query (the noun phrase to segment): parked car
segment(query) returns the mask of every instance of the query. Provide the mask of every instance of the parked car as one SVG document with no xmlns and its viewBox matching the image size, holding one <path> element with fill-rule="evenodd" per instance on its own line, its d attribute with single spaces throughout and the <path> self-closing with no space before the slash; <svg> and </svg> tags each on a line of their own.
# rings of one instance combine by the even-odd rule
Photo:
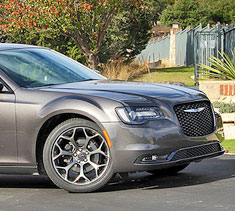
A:
<svg viewBox="0 0 235 211">
<path fill-rule="evenodd" d="M 149 171 L 156 174 L 163 172 L 176 173 L 192 162 L 215 156 L 222 155 L 224 151 L 220 144 L 223 138 L 223 131 L 221 117 L 215 113 L 210 102 L 204 93 L 195 89 L 170 85 L 150 83 L 118 81 L 110 80 L 81 64 L 61 54 L 47 48 L 16 44 L 0 44 L 0 173 L 34 174 L 36 173 L 48 175 L 57 186 L 71 192 L 91 192 L 103 187 L 115 173 L 139 171 Z"/>
</svg>

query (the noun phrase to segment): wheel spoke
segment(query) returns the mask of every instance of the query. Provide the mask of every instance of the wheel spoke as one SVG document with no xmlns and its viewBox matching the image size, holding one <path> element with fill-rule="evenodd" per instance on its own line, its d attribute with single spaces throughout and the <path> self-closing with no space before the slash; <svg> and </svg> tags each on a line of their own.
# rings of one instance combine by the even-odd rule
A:
<svg viewBox="0 0 235 211">
<path fill-rule="evenodd" d="M 83 130 L 83 132 L 86 138 L 89 137 L 86 131 L 86 128 L 82 128 Z"/>
<path fill-rule="evenodd" d="M 55 145 L 59 150 L 61 153 L 62 149 L 56 141 Z"/>
<path fill-rule="evenodd" d="M 103 140 L 100 145 L 99 148 L 100 150 L 105 142 L 104 140 Z"/>
<path fill-rule="evenodd" d="M 55 145 L 59 150 L 59 154 L 58 154 L 52 158 L 54 159 L 52 160 L 55 160 L 61 156 L 64 156 L 62 155 L 67 156 L 72 156 L 73 155 L 72 152 L 67 151 L 62 149 L 56 141 Z"/>
<path fill-rule="evenodd" d="M 99 176 L 98 173 L 99 168 L 107 166 L 107 164 L 103 164 L 99 165 L 91 161 L 88 162 L 95 170 L 97 178 Z"/>
<path fill-rule="evenodd" d="M 107 157 L 109 156 L 102 151 L 103 150 L 97 149 L 95 150 L 91 152 L 90 151 L 90 155 L 97 154 L 101 154 L 106 157 Z"/>
<path fill-rule="evenodd" d="M 56 144 L 55 142 L 55 146 L 59 149 L 61 155 L 71 155 L 72 157 L 72 152 L 67 151 L 62 149 L 57 142 Z"/>
<path fill-rule="evenodd" d="M 61 169 L 65 171 L 65 179 L 68 179 L 68 173 L 71 168 L 78 162 L 74 161 L 65 167 L 60 166 L 56 166 L 57 169 Z"/>
<path fill-rule="evenodd" d="M 86 141 L 83 147 L 86 149 L 87 149 L 87 147 L 91 139 L 92 139 L 99 136 L 99 135 L 97 132 L 95 135 L 91 136 L 88 135 L 85 128 L 83 128 L 84 136 L 85 134 Z"/>
<path fill-rule="evenodd" d="M 79 147 L 75 140 L 76 128 L 72 129 L 73 131 L 73 133 L 71 137 L 68 137 L 63 135 L 59 136 L 63 139 L 67 139 L 66 140 L 70 141 L 77 150 L 79 149 Z"/>
<path fill-rule="evenodd" d="M 72 152 L 64 151 L 66 150 L 61 150 L 59 154 L 53 157 L 53 160 L 55 160 L 59 158 L 59 157 L 64 155 L 65 156 L 71 156 L 72 157 L 73 156 Z"/>
<path fill-rule="evenodd" d="M 101 154 L 105 156 L 106 157 L 108 157 L 108 155 L 100 149 L 102 148 L 102 147 L 105 142 L 104 140 L 103 140 L 100 145 L 99 148 L 90 152 L 90 155 L 95 154 Z"/>
<path fill-rule="evenodd" d="M 77 176 L 73 182 L 75 183 L 81 179 L 82 178 L 86 180 L 86 181 L 90 181 L 90 179 L 89 178 L 85 176 L 84 171 L 84 164 L 79 164 L 80 166 L 80 172 L 78 176 Z"/>
</svg>

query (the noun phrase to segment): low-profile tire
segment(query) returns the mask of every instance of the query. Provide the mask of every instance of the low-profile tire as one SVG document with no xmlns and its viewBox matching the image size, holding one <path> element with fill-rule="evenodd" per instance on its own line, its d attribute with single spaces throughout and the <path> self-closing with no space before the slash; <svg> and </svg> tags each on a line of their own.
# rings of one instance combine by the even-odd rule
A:
<svg viewBox="0 0 235 211">
<path fill-rule="evenodd" d="M 174 175 L 186 168 L 189 164 L 184 164 L 182 165 L 176 166 L 168 168 L 155 170 L 148 171 L 148 172 L 157 176 L 165 176 L 163 175 L 167 176 Z"/>
<path fill-rule="evenodd" d="M 65 121 L 60 124 L 51 132 L 46 141 L 43 152 L 43 161 L 46 172 L 55 185 L 70 192 L 91 192 L 99 189 L 105 185 L 109 181 L 113 174 L 113 169 L 110 149 L 101 129 L 93 122 L 84 119 L 74 118 Z"/>
</svg>

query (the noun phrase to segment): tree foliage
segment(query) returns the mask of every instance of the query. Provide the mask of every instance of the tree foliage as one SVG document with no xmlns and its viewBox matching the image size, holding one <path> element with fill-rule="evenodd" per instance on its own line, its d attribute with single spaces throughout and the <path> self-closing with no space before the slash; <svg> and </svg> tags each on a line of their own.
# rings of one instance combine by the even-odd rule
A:
<svg viewBox="0 0 235 211">
<path fill-rule="evenodd" d="M 117 59 L 121 57 L 127 61 L 131 60 L 145 48 L 151 36 L 150 29 L 152 28 L 152 24 L 151 17 L 143 13 L 138 14 L 138 16 L 134 16 L 130 17 L 125 14 L 127 13 L 122 13 L 116 16 L 114 21 L 102 43 L 102 46 L 100 52 L 100 58 L 102 63 L 106 63 L 110 58 Z"/>
<path fill-rule="evenodd" d="M 64 50 L 66 51 L 73 52 L 75 57 L 83 58 L 79 55 L 83 54 L 87 63 L 91 68 L 96 69 L 99 61 L 99 57 L 104 53 L 104 40 L 114 41 L 115 37 L 112 37 L 111 31 L 115 29 L 115 20 L 116 22 L 121 15 L 127 24 L 123 27 L 116 23 L 116 29 L 122 28 L 123 32 L 133 28 L 133 32 L 126 33 L 126 39 L 133 38 L 134 34 L 137 39 L 131 41 L 124 40 L 120 48 L 125 46 L 130 47 L 131 52 L 135 52 L 135 46 L 143 41 L 138 39 L 148 39 L 148 31 L 151 26 L 151 22 L 148 22 L 143 19 L 152 17 L 151 9 L 154 1 L 150 0 L 145 1 L 143 0 L 88 0 L 84 1 L 78 0 L 42 0 L 38 1 L 32 0 L 2 0 L 0 3 L 1 12 L 0 13 L 0 25 L 3 36 L 7 36 L 11 40 L 23 42 L 23 39 L 26 38 L 25 43 L 45 45 L 51 47 L 50 44 L 54 47 L 53 40 L 61 42 L 61 47 L 59 44 L 60 51 Z M 145 31 L 141 32 L 141 25 L 138 23 L 144 23 L 142 26 Z M 120 35 L 117 40 L 122 38 Z"/>
<path fill-rule="evenodd" d="M 226 24 L 235 23 L 235 17 L 234 19 L 235 13 L 235 1 L 233 0 L 198 0 L 200 4 L 201 7 L 204 7 L 208 9 L 212 14 L 211 18 L 214 24 L 219 22 L 222 24 Z"/>
<path fill-rule="evenodd" d="M 205 26 L 209 23 L 211 24 L 215 24 L 219 22 L 222 24 L 229 24 L 234 22 L 235 8 L 235 0 L 222 0 L 224 1 L 218 0 L 180 0 L 173 5 L 169 5 L 163 12 L 161 16 L 161 20 L 162 24 L 169 25 L 176 21 L 180 22 L 182 27 L 199 25 L 200 23 Z"/>
</svg>

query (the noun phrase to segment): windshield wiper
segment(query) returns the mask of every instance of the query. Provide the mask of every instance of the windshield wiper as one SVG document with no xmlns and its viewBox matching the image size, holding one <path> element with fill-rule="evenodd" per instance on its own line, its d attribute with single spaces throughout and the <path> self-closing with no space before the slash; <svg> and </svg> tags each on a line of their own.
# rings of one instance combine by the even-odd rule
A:
<svg viewBox="0 0 235 211">
<path fill-rule="evenodd" d="M 54 84 L 56 83 L 52 83 L 48 84 L 44 84 L 33 87 L 35 88 L 48 86 L 59 85 L 64 84 L 65 83 Z M 82 82 L 96 80 L 100 80 L 98 79 L 85 79 L 83 80 L 78 81 L 74 82 L 72 82 L 70 83 Z"/>
<path fill-rule="evenodd" d="M 95 80 L 100 80 L 98 79 L 85 79 L 77 82 L 82 82 Z"/>
<path fill-rule="evenodd" d="M 60 84 L 49 83 L 51 84 L 44 84 L 37 86 L 33 87 L 35 88 L 49 86 L 58 85 Z"/>
</svg>

